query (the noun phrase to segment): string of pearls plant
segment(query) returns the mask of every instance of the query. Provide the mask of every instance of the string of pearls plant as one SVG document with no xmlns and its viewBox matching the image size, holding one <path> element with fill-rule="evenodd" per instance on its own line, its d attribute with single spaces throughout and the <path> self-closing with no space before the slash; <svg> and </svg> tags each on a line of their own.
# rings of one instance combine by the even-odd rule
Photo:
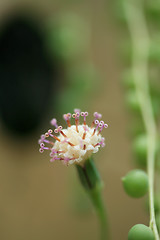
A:
<svg viewBox="0 0 160 240">
<path fill-rule="evenodd" d="M 138 224 L 131 228 L 128 235 L 128 239 L 130 240 L 149 239 L 147 240 L 153 239 L 158 240 L 160 239 L 159 234 L 157 228 L 155 216 L 154 197 L 155 193 L 154 192 L 155 166 L 157 135 L 158 129 L 155 121 L 152 101 L 150 93 L 150 89 L 149 74 L 148 70 L 149 66 L 149 53 L 151 41 L 148 29 L 144 12 L 144 0 L 124 0 L 123 5 L 127 22 L 128 27 L 130 34 L 132 46 L 132 58 L 131 62 L 132 66 L 131 70 L 135 91 L 135 95 L 138 101 L 139 106 L 146 134 L 147 140 L 146 145 L 147 171 L 147 175 L 143 173 L 142 179 L 144 180 L 140 183 L 144 186 L 141 187 L 147 189 L 147 185 L 148 183 L 149 201 L 149 208 L 150 216 L 149 229 L 146 225 Z M 133 172 L 124 179 L 124 187 L 127 193 L 128 189 L 127 180 L 133 179 L 135 174 Z M 138 179 L 140 173 L 138 173 L 134 179 Z M 130 195 L 135 195 L 132 188 Z"/>
</svg>

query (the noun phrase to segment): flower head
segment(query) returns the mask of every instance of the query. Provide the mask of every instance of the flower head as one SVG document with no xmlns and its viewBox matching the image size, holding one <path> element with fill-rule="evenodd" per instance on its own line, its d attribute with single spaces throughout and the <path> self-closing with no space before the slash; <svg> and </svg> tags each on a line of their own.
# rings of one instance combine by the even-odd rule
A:
<svg viewBox="0 0 160 240">
<path fill-rule="evenodd" d="M 86 119 L 88 115 L 88 112 L 82 112 L 78 109 L 75 109 L 73 114 L 69 113 L 62 115 L 67 124 L 67 128 L 63 130 L 62 126 L 57 125 L 57 121 L 55 118 L 51 120 L 51 125 L 55 126 L 54 132 L 51 128 L 46 133 L 42 135 L 39 141 L 40 147 L 39 151 L 42 153 L 45 149 L 50 151 L 51 162 L 58 160 L 63 161 L 67 166 L 74 163 L 81 164 L 93 154 L 91 153 L 96 153 L 100 147 L 105 147 L 105 142 L 104 144 L 105 139 L 101 135 L 103 128 L 107 128 L 109 126 L 103 122 L 98 120 L 103 116 L 95 111 L 94 116 L 93 122 L 92 122 L 90 127 L 86 124 Z M 71 125 L 71 118 L 73 118 L 75 123 L 74 125 Z M 83 122 L 84 123 L 80 124 L 80 117 L 83 117 Z M 58 134 L 57 136 L 54 134 Z M 55 140 L 53 143 L 53 139 Z"/>
</svg>

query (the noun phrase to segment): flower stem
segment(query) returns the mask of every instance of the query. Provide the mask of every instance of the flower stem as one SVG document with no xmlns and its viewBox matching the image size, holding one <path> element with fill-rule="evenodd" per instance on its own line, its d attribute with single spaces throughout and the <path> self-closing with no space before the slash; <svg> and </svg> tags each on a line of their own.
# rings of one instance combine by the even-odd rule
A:
<svg viewBox="0 0 160 240">
<path fill-rule="evenodd" d="M 103 187 L 101 179 L 99 174 L 92 159 L 91 158 L 87 160 L 83 166 L 77 165 L 77 169 L 79 177 L 83 187 L 84 187 L 88 194 L 91 200 L 96 211 L 97 215 L 99 219 L 101 232 L 101 240 L 106 240 L 108 239 L 108 235 L 107 222 L 106 212 L 102 198 L 102 187 Z"/>
<path fill-rule="evenodd" d="M 132 70 L 135 86 L 135 88 L 141 111 L 143 120 L 145 126 L 147 137 L 147 168 L 149 180 L 149 194 L 150 216 L 150 226 L 155 236 L 155 240 L 159 240 L 159 236 L 158 233 L 155 219 L 154 202 L 154 177 L 155 161 L 156 135 L 156 126 L 154 118 L 152 105 L 149 90 L 148 67 L 148 54 L 150 45 L 150 41 L 149 34 L 147 29 L 146 22 L 143 10 L 143 0 L 125 0 L 124 5 L 125 12 L 127 19 L 128 27 L 130 32 L 132 43 Z"/>
<path fill-rule="evenodd" d="M 106 212 L 102 197 L 101 191 L 97 189 L 95 189 L 90 193 L 90 197 L 92 201 L 94 206 L 97 213 L 97 215 L 99 218 L 101 233 L 101 240 L 105 240 L 108 239 L 108 235 L 107 222 Z"/>
</svg>

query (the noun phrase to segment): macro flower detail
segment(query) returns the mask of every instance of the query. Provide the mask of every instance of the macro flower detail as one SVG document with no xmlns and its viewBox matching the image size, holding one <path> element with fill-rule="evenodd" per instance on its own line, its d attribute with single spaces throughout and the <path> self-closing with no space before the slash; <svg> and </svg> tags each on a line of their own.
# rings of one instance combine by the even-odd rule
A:
<svg viewBox="0 0 160 240">
<path fill-rule="evenodd" d="M 54 132 L 51 128 L 44 134 L 43 134 L 39 140 L 40 147 L 39 151 L 43 154 L 44 150 L 49 150 L 51 159 L 49 160 L 52 162 L 59 160 L 68 165 L 75 163 L 78 164 L 82 164 L 86 160 L 94 153 L 98 152 L 99 148 L 105 146 L 105 138 L 101 134 L 103 128 L 107 128 L 109 126 L 103 121 L 98 120 L 101 119 L 102 115 L 96 112 L 93 114 L 94 118 L 90 126 L 87 125 L 86 121 L 87 115 L 88 117 L 88 112 L 82 112 L 78 109 L 75 109 L 73 114 L 69 113 L 62 115 L 67 124 L 67 128 L 63 129 L 62 126 L 57 125 L 57 121 L 55 118 L 51 120 L 51 125 L 55 127 Z M 71 118 L 75 119 L 74 120 L 74 125 L 71 124 Z M 84 118 L 82 124 L 80 124 L 80 118 Z M 58 134 L 57 136 L 54 134 Z"/>
</svg>

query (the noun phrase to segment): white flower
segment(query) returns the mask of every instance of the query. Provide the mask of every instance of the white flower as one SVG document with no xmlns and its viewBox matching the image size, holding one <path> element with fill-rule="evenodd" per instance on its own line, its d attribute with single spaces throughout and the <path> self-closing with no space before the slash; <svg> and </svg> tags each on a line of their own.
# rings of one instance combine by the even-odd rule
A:
<svg viewBox="0 0 160 240">
<path fill-rule="evenodd" d="M 62 160 L 65 164 L 69 165 L 74 163 L 78 164 L 82 164 L 86 160 L 94 153 L 95 153 L 99 150 L 100 146 L 104 147 L 105 143 L 104 142 L 105 139 L 101 136 L 102 129 L 109 126 L 102 121 L 99 122 L 98 120 L 102 116 L 96 112 L 94 114 L 94 119 L 90 127 L 86 123 L 86 117 L 88 116 L 88 112 L 82 112 L 78 109 L 74 109 L 75 113 L 72 115 L 69 113 L 63 116 L 68 126 L 67 128 L 62 130 L 62 126 L 58 126 L 56 119 L 52 119 L 51 124 L 55 126 L 54 132 L 60 134 L 57 136 L 53 135 L 53 131 L 50 129 L 48 132 L 41 136 L 41 138 L 39 141 L 40 147 L 40 152 L 43 152 L 46 148 L 46 150 L 50 150 L 51 162 L 57 160 Z M 75 125 L 71 125 L 70 121 L 71 115 L 75 120 Z M 80 126 L 79 122 L 79 118 L 81 115 L 83 118 L 83 122 Z M 48 136 L 55 139 L 55 142 L 48 140 Z M 51 146 L 46 146 L 47 143 Z"/>
</svg>

